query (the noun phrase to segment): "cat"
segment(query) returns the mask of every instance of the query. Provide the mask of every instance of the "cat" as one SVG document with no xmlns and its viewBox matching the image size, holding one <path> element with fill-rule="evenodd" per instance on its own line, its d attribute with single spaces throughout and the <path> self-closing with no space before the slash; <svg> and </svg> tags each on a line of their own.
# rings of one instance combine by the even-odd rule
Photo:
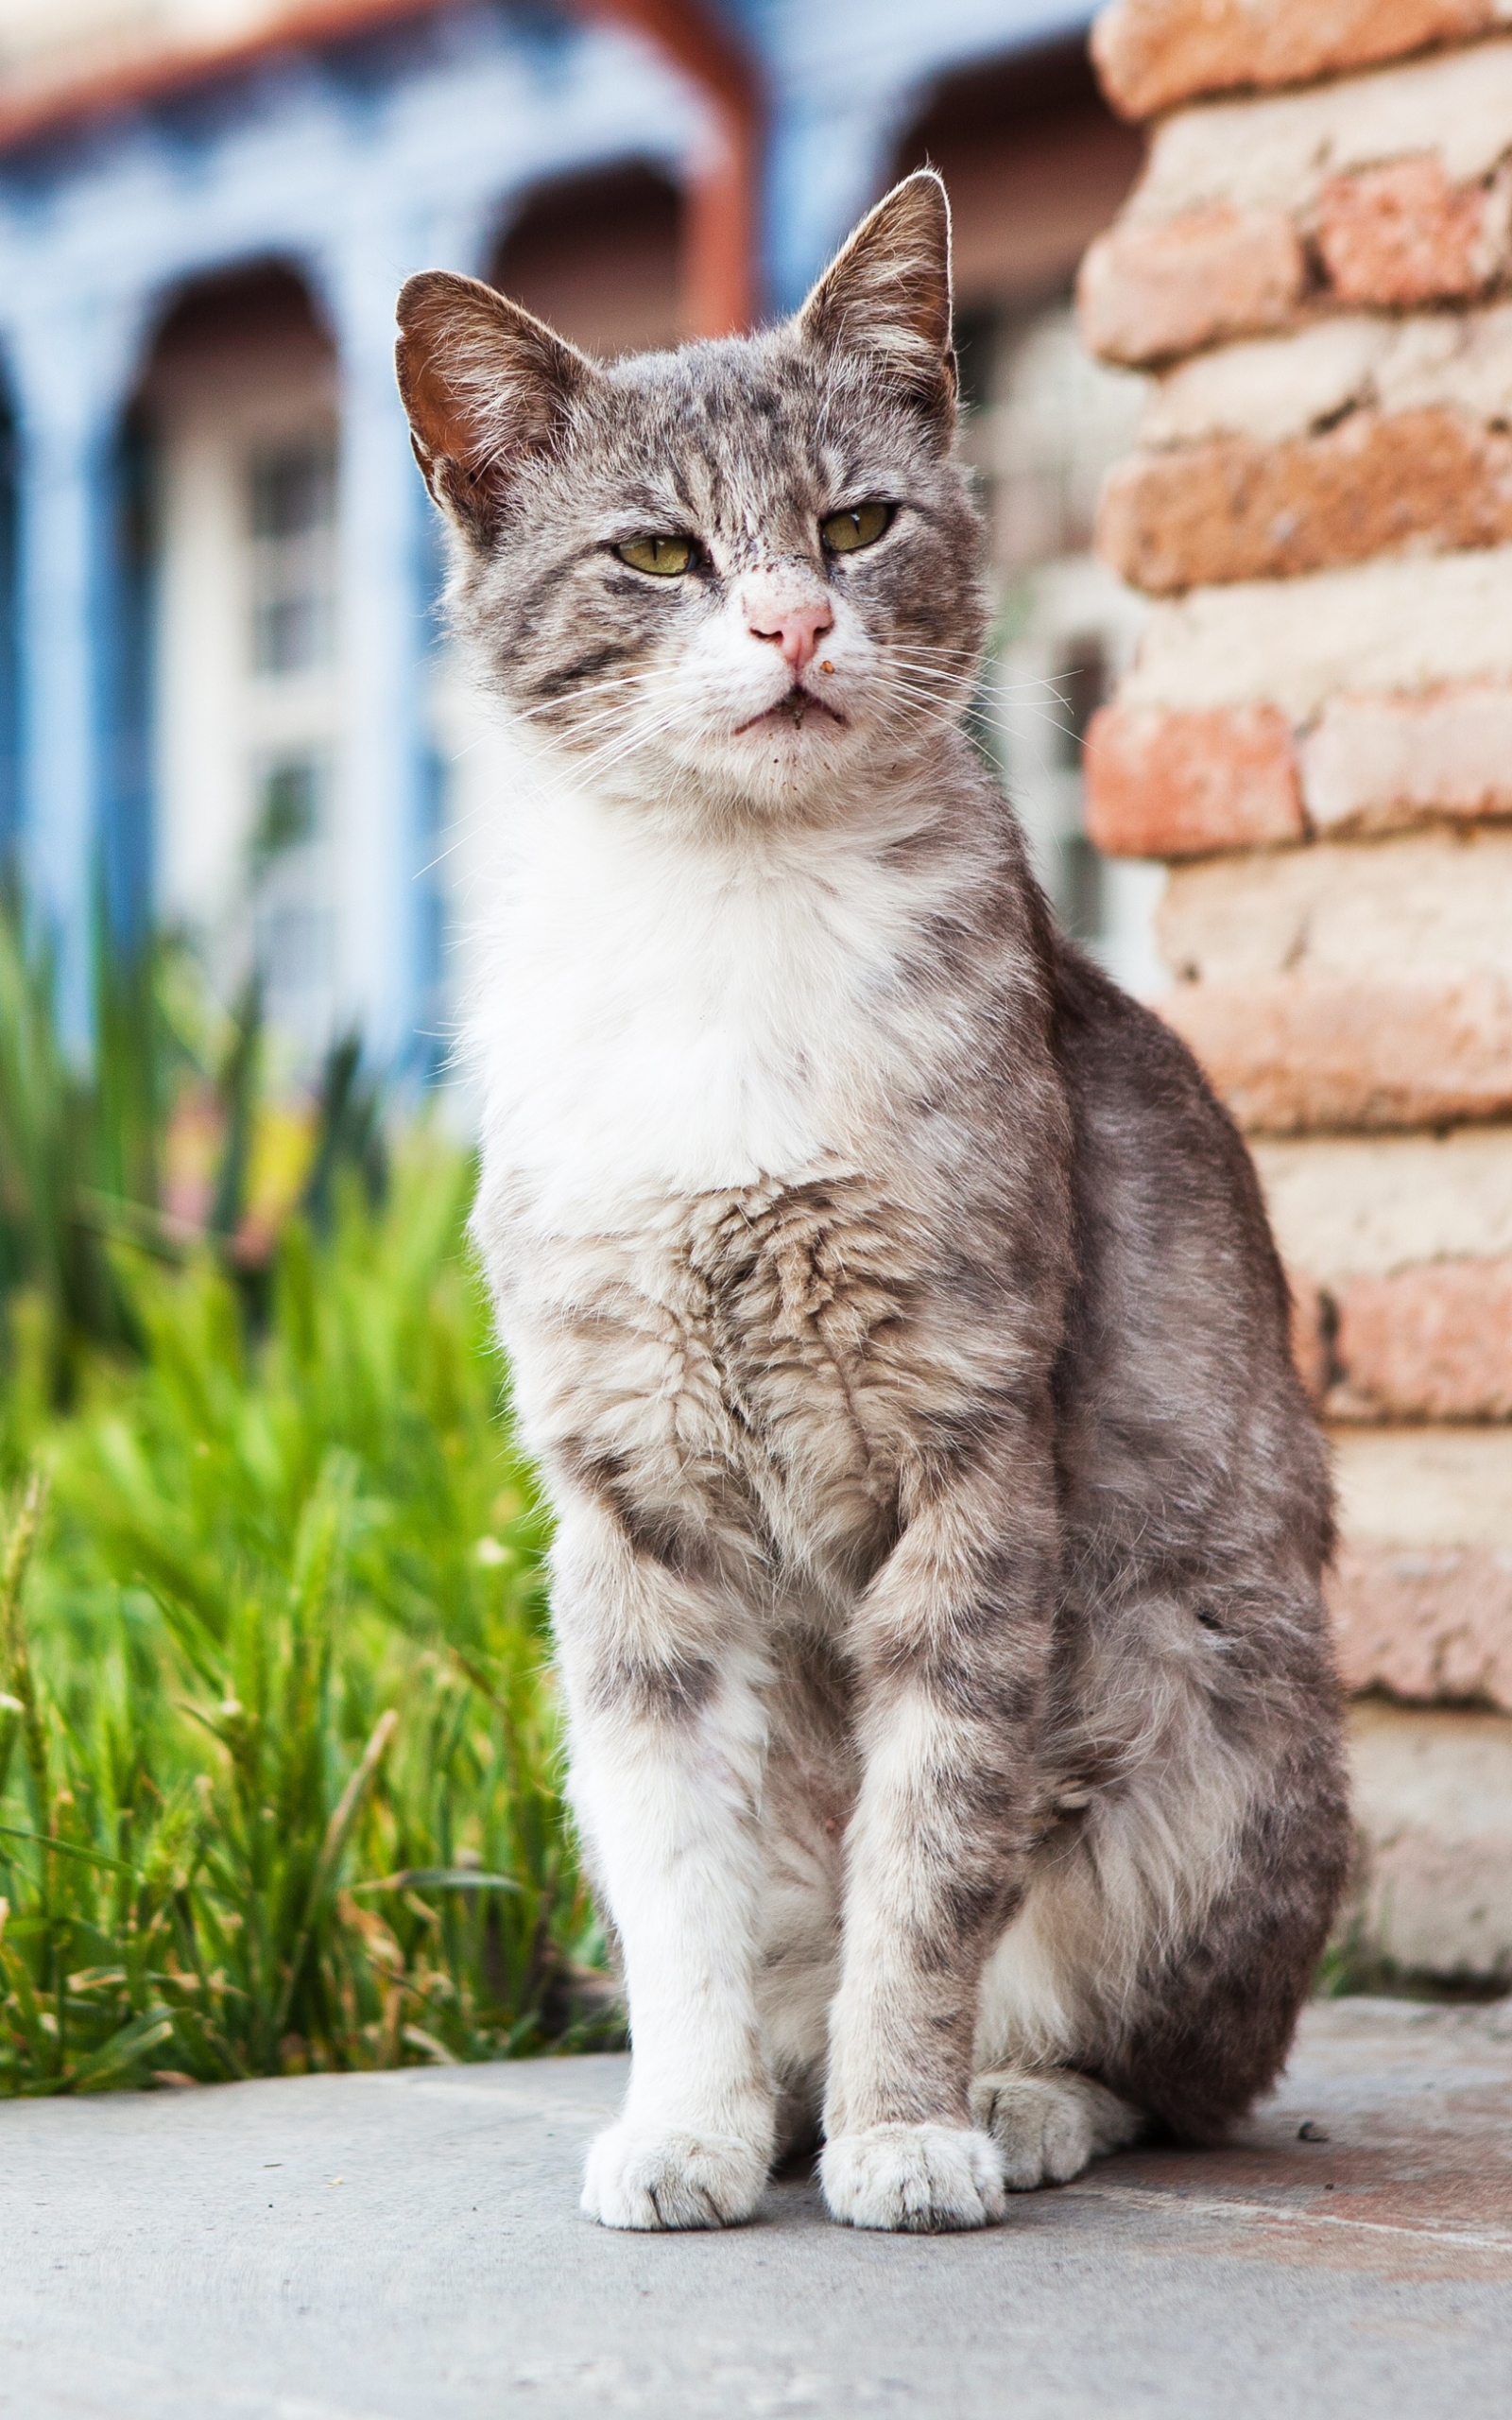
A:
<svg viewBox="0 0 1512 2420">
<path fill-rule="evenodd" d="M 475 1225 L 522 1426 L 554 1506 L 553 1613 L 576 1824 L 623 1958 L 633 2051 L 627 2102 L 589 2154 L 582 2206 L 610 2227 L 707 2227 L 750 2217 L 775 2161 L 816 2148 L 828 2211 L 857 2227 L 934 2231 L 999 2221 L 1009 2191 L 1064 2179 L 1145 2131 L 1211 2140 L 1277 2077 L 1342 1887 L 1349 1834 L 1338 1703 L 1319 1587 L 1332 1532 L 1327 1455 L 1289 1357 L 1287 1293 L 1246 1148 L 1180 1042 L 1055 930 L 1013 815 L 963 731 L 986 630 L 982 527 L 956 459 L 948 199 L 921 171 L 868 215 L 789 322 L 601 366 L 482 284 L 428 271 L 402 291 L 397 372 L 421 470 L 452 531 L 451 625 L 515 733 L 519 783 L 499 812 L 500 910 L 470 1037 L 485 1100 Z"/>
</svg>

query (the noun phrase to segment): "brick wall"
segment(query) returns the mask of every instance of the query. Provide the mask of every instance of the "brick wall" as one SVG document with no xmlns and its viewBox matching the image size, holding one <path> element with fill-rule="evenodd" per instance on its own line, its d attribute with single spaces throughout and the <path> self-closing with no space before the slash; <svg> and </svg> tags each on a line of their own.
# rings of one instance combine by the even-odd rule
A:
<svg viewBox="0 0 1512 2420">
<path fill-rule="evenodd" d="M 1083 329 L 1095 352 L 1155 373 L 1140 444 L 1108 482 L 1098 542 L 1121 575 L 1153 600 L 1138 662 L 1088 736 L 1089 824 L 1105 851 L 1169 860 L 1160 942 L 1175 983 L 1164 1006 L 1250 1135 L 1295 1289 L 1298 1358 L 1331 1424 L 1346 1530 L 1332 1597 L 1346 1680 L 1377 1699 L 1356 1720 L 1367 1929 L 1405 1962 L 1512 1978 L 1512 0 L 1114 0 L 1096 25 L 1092 51 L 1113 105 L 1152 124 L 1146 170 L 1116 224 L 1091 246 L 1079 281 Z"/>
</svg>

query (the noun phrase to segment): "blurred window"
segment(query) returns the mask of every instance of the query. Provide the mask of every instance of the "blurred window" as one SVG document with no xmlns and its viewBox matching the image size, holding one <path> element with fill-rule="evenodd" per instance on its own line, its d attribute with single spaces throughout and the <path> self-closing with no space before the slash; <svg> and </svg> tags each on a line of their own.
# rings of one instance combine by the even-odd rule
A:
<svg viewBox="0 0 1512 2420">
<path fill-rule="evenodd" d="M 290 265 L 270 257 L 192 283 L 170 298 L 143 368 L 136 400 L 152 475 L 149 663 L 155 807 L 152 869 L 160 914 L 198 936 L 217 993 L 232 999 L 254 964 L 263 980 L 274 1081 L 302 1082 L 329 1043 L 338 959 L 335 834 L 341 763 L 343 697 L 339 681 L 338 496 L 340 385 L 334 344 L 306 283 Z"/>
<path fill-rule="evenodd" d="M 333 445 L 318 438 L 252 457 L 249 473 L 249 501 L 252 557 L 252 661 L 259 675 L 285 676 L 325 669 L 334 657 L 335 570 L 335 464 Z"/>
<path fill-rule="evenodd" d="M 269 1025 L 298 1052 L 318 1052 L 329 1038 L 335 966 L 335 925 L 330 904 L 329 828 L 333 766 L 327 752 L 309 748 L 270 756 L 258 768 L 249 870 L 254 950 Z"/>
<path fill-rule="evenodd" d="M 266 908 L 258 915 L 258 953 L 269 1022 L 283 1036 L 301 1040 L 301 1026 L 309 1021 L 299 1012 L 317 1001 L 322 1009 L 330 977 L 333 935 L 330 910 L 295 900 Z M 324 1034 L 326 1020 L 321 1016 L 317 1025 L 317 1039 Z"/>
<path fill-rule="evenodd" d="M 278 760 L 264 769 L 260 784 L 259 809 L 253 836 L 252 871 L 255 879 L 293 850 L 315 840 L 323 821 L 322 809 L 325 766 L 314 755 L 297 755 Z"/>
</svg>

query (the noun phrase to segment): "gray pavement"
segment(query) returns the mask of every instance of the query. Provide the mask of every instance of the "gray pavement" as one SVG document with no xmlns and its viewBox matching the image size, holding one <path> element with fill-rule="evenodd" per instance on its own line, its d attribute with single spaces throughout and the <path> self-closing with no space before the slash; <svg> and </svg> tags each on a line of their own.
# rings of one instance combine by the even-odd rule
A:
<svg viewBox="0 0 1512 2420">
<path fill-rule="evenodd" d="M 131 2420 L 482 2420 L 482 2415 L 919 2415 L 1023 2420 L 1263 2419 L 1506 2420 L 1512 2413 L 1512 2002 L 1479 2010 L 1355 1999 L 1313 2008 L 1281 2093 L 1221 2152 L 1138 2152 L 1103 2164 L 1077 2185 L 1016 2200 L 1001 2230 L 954 2239 L 862 2237 L 829 2225 L 807 2177 L 775 2183 L 752 2226 L 717 2237 L 632 2238 L 598 2231 L 575 2207 L 581 2153 L 622 2089 L 624 2062 L 604 2058 L 273 2083 L 62 2102 L 0 2103 L 0 2413 L 12 2420 L 98 2414 Z M 1305 2120 L 1329 2139 L 1298 2140 Z"/>
</svg>

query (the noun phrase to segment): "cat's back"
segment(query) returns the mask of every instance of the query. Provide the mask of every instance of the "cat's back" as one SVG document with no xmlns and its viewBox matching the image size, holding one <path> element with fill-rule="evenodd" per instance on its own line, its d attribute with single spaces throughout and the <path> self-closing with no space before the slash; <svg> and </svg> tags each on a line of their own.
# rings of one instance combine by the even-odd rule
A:
<svg viewBox="0 0 1512 2420">
<path fill-rule="evenodd" d="M 1332 1497 L 1325 1446 L 1290 1357 L 1288 1292 L 1253 1165 L 1243 1140 L 1183 1043 L 1156 1013 L 1129 997 L 1069 944 L 1054 944 L 1057 1052 L 1073 1117 L 1076 1267 L 1057 1378 L 1068 1512 L 1099 1561 L 1176 1570 L 1194 1554 L 1241 1566 L 1255 1548 L 1281 1549 L 1302 1568 L 1317 1571 L 1332 1546 Z"/>
</svg>

